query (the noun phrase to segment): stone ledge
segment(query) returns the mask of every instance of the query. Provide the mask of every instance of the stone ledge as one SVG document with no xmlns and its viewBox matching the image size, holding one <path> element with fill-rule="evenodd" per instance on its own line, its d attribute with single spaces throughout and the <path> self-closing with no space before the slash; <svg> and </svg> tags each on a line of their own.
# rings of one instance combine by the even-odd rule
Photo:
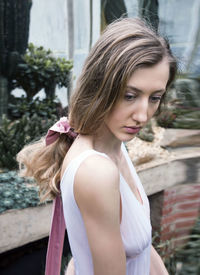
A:
<svg viewBox="0 0 200 275">
<path fill-rule="evenodd" d="M 200 183 L 200 152 L 195 152 L 191 153 L 191 152 L 187 154 L 183 155 L 180 153 L 175 156 L 177 157 L 170 161 L 165 161 L 154 163 L 149 163 L 141 169 L 137 169 L 138 173 L 143 185 L 146 192 L 148 196 L 159 192 L 172 186 L 180 184 L 188 183 L 192 182 L 193 183 Z"/>
<path fill-rule="evenodd" d="M 151 161 L 141 164 L 137 166 L 135 165 L 136 170 L 138 173 L 145 170 L 156 167 L 162 165 L 168 164 L 174 161 L 179 161 L 184 159 L 188 159 L 199 158 L 200 156 L 200 147 L 187 147 L 183 148 L 179 148 L 172 150 L 169 154 L 167 158 L 161 158 L 158 156 L 157 158 L 153 158 Z M 133 163 L 135 162 L 132 159 Z"/>
<path fill-rule="evenodd" d="M 2 253 L 15 248 L 22 246 L 26 244 L 43 238 L 48 236 L 50 228 L 51 220 L 51 215 L 52 203 L 48 203 L 48 204 L 36 207 L 34 207 L 18 210 L 12 209 L 14 210 L 9 210 L 5 212 L 0 215 L 0 234 L 1 238 L 0 247 L 0 253 Z"/>
<path fill-rule="evenodd" d="M 169 129 L 165 129 L 163 137 L 161 141 L 160 145 L 164 147 L 173 147 L 171 148 L 190 146 L 200 146 L 200 130 L 184 129 L 173 129 L 167 128 Z"/>
</svg>

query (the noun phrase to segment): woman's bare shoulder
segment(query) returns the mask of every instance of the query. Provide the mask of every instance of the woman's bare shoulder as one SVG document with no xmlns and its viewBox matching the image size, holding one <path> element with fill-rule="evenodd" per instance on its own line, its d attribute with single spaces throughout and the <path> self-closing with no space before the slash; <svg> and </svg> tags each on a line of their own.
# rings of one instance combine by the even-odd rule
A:
<svg viewBox="0 0 200 275">
<path fill-rule="evenodd" d="M 94 198 L 100 195 L 105 196 L 114 194 L 113 191 L 115 190 L 119 191 L 119 172 L 116 166 L 113 161 L 105 156 L 97 154 L 93 154 L 85 159 L 80 166 L 76 173 L 75 179 L 74 186 L 75 195 L 79 198 L 79 197 L 83 198 Z"/>
<path fill-rule="evenodd" d="M 110 181 L 116 180 L 119 176 L 119 172 L 117 167 L 113 161 L 109 158 L 103 155 L 97 154 L 99 153 L 94 153 L 86 158 L 81 164 L 77 172 L 75 181 L 77 182 L 85 180 L 90 182 L 91 180 L 94 181 L 99 182 L 99 180 Z"/>
</svg>

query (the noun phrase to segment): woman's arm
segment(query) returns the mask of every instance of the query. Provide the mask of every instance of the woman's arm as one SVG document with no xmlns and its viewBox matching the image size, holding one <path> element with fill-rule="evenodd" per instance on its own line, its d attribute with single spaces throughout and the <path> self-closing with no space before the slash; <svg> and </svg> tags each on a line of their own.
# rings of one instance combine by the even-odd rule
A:
<svg viewBox="0 0 200 275">
<path fill-rule="evenodd" d="M 65 275 L 75 275 L 75 271 L 73 258 L 71 258 L 67 266 L 67 268 L 65 272 Z"/>
<path fill-rule="evenodd" d="M 169 275 L 169 274 L 161 258 L 157 252 L 152 245 L 151 250 L 151 256 L 150 271 L 150 275 Z"/>
<path fill-rule="evenodd" d="M 119 180 L 119 174 L 115 165 L 109 160 L 104 157 L 97 155 L 93 155 L 85 160 L 78 169 L 75 179 L 74 186 L 74 192 L 76 200 L 84 220 L 85 225 L 93 262 L 94 271 L 94 275 L 126 275 L 126 258 L 120 232 L 120 203 Z"/>
</svg>

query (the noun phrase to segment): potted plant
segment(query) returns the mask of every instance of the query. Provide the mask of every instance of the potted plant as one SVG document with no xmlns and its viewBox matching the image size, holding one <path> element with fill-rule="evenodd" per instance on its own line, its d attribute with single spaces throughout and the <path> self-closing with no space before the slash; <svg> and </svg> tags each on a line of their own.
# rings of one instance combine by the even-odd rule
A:
<svg viewBox="0 0 200 275">
<path fill-rule="evenodd" d="M 73 66 L 72 61 L 64 58 L 58 58 L 54 57 L 51 50 L 45 50 L 42 46 L 38 47 L 30 43 L 24 56 L 23 57 L 23 61 L 18 65 L 13 85 L 14 88 L 18 87 L 23 88 L 26 93 L 28 99 L 30 99 L 36 94 L 44 87 L 47 98 L 53 98 L 55 93 L 55 88 L 57 84 L 60 87 L 68 87 L 70 75 L 70 72 Z"/>
</svg>

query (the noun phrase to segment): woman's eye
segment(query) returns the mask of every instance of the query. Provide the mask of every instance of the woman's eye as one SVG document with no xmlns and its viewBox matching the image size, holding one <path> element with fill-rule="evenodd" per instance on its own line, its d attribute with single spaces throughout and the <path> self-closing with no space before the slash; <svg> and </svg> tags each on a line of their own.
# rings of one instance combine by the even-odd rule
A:
<svg viewBox="0 0 200 275">
<path fill-rule="evenodd" d="M 156 103 L 160 101 L 161 100 L 161 96 L 152 96 L 150 99 L 150 100 L 152 103 Z"/>
<path fill-rule="evenodd" d="M 133 100 L 138 96 L 131 93 L 126 93 L 124 97 L 125 99 L 125 100 L 129 101 Z"/>
</svg>

